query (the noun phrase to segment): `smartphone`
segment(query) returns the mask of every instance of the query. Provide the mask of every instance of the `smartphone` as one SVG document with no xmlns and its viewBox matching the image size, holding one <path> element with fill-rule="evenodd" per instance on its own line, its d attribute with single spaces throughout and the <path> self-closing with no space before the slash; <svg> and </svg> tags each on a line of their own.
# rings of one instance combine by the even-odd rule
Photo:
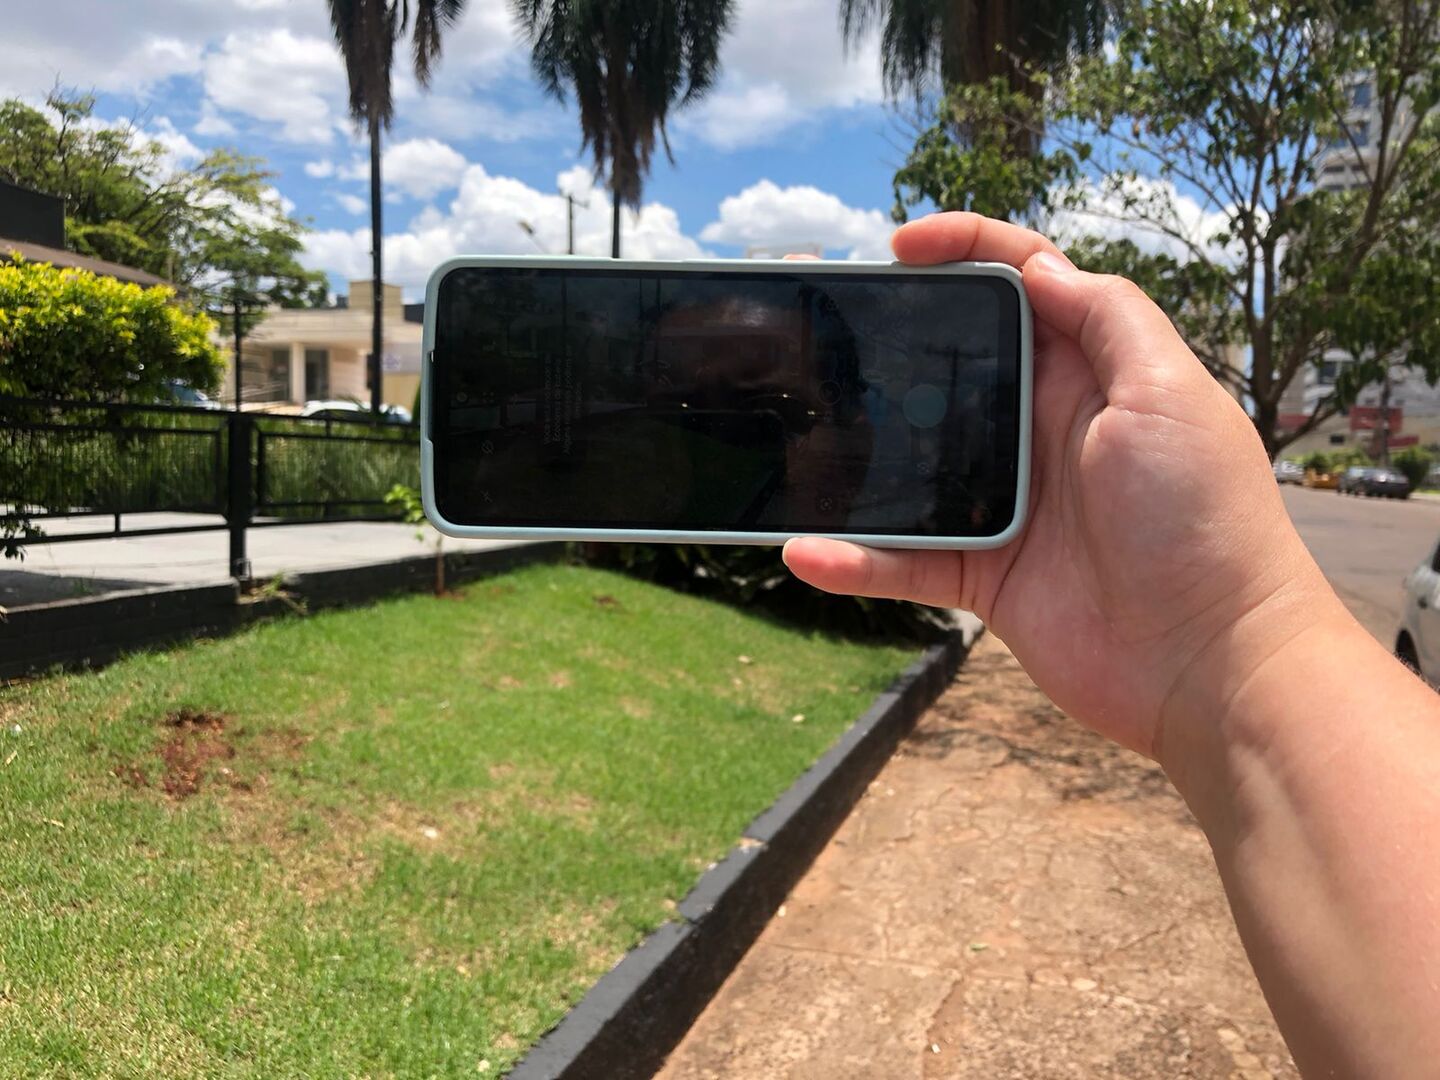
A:
<svg viewBox="0 0 1440 1080">
<path fill-rule="evenodd" d="M 423 500 L 428 517 L 441 532 L 458 537 L 773 544 L 801 535 L 840 537 L 880 547 L 990 548 L 1012 540 L 1023 524 L 1029 480 L 1032 379 L 1031 316 L 1018 271 L 999 264 L 959 263 L 923 268 L 886 263 L 764 260 L 626 262 L 564 257 L 453 258 L 434 271 L 426 292 L 421 416 Z"/>
</svg>

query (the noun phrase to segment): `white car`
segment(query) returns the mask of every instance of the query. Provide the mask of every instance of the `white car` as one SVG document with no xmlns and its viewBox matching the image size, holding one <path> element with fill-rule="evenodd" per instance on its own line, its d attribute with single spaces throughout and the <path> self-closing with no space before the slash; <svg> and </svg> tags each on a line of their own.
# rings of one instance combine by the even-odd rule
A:
<svg viewBox="0 0 1440 1080">
<path fill-rule="evenodd" d="M 1435 687 L 1440 688 L 1440 544 L 1431 555 L 1408 575 L 1404 582 L 1405 604 L 1394 653 Z"/>
</svg>

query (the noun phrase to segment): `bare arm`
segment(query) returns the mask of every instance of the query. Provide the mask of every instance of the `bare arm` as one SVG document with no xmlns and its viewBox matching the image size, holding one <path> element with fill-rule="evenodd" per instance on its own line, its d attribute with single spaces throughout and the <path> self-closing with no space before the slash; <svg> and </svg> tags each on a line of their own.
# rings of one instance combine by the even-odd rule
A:
<svg viewBox="0 0 1440 1080">
<path fill-rule="evenodd" d="M 1036 316 L 1036 414 L 1031 517 L 1021 537 L 1004 549 L 964 553 L 878 551 L 818 538 L 790 542 L 785 557 L 795 574 L 825 589 L 969 608 L 986 621 L 1057 704 L 1086 726 L 1159 760 L 1188 801 L 1210 840 L 1246 948 L 1297 1063 L 1307 1076 L 1420 1076 L 1440 1073 L 1440 700 L 1363 632 L 1328 586 L 1288 519 L 1253 425 L 1181 341 L 1162 312 L 1130 283 L 1075 271 L 1040 235 L 968 214 L 942 214 L 897 231 L 894 249 L 904 262 L 998 259 L 1021 267 Z"/>
</svg>

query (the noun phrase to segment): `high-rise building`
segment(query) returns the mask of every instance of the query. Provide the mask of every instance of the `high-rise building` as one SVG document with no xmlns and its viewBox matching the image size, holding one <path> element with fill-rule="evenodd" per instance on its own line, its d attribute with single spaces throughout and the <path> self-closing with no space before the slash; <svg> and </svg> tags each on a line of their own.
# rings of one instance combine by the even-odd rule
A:
<svg viewBox="0 0 1440 1080">
<path fill-rule="evenodd" d="M 1317 159 L 1317 187 L 1323 191 L 1344 191 L 1366 186 L 1377 159 L 1381 129 L 1373 79 L 1367 78 L 1352 82 L 1347 91 L 1349 106 L 1342 129 L 1322 150 Z M 1422 444 L 1440 441 L 1440 387 L 1431 386 L 1421 370 L 1396 366 L 1391 372 L 1390 405 L 1403 410 L 1405 433 L 1418 435 Z M 1333 391 L 1337 377 L 1355 358 L 1341 349 L 1328 350 L 1319 366 L 1309 366 L 1288 386 L 1279 406 L 1282 419 L 1308 416 Z M 1305 440 L 1305 448 L 1353 443 L 1359 435 L 1368 440 L 1368 432 L 1354 432 L 1344 418 L 1335 418 Z M 1378 407 L 1384 392 L 1380 385 L 1369 385 L 1358 394 L 1356 404 L 1365 407 Z M 1402 102 L 1392 127 L 1397 132 L 1407 131 L 1414 120 L 1407 102 Z"/>
</svg>

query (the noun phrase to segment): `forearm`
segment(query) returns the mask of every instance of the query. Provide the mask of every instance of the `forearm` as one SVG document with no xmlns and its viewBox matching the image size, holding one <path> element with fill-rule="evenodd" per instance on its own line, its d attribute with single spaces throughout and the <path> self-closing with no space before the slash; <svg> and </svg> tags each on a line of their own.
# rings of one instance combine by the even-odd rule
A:
<svg viewBox="0 0 1440 1080">
<path fill-rule="evenodd" d="M 1266 653 L 1256 625 L 1227 646 L 1264 659 L 1248 664 L 1233 657 L 1211 656 L 1217 677 L 1193 679 L 1167 721 L 1167 766 L 1208 834 L 1247 951 L 1297 1063 L 1306 1076 L 1430 1076 L 1440 1059 L 1440 788 L 1440 700 L 1337 607 L 1322 604 L 1308 621 L 1290 620 L 1279 647 Z"/>
</svg>

